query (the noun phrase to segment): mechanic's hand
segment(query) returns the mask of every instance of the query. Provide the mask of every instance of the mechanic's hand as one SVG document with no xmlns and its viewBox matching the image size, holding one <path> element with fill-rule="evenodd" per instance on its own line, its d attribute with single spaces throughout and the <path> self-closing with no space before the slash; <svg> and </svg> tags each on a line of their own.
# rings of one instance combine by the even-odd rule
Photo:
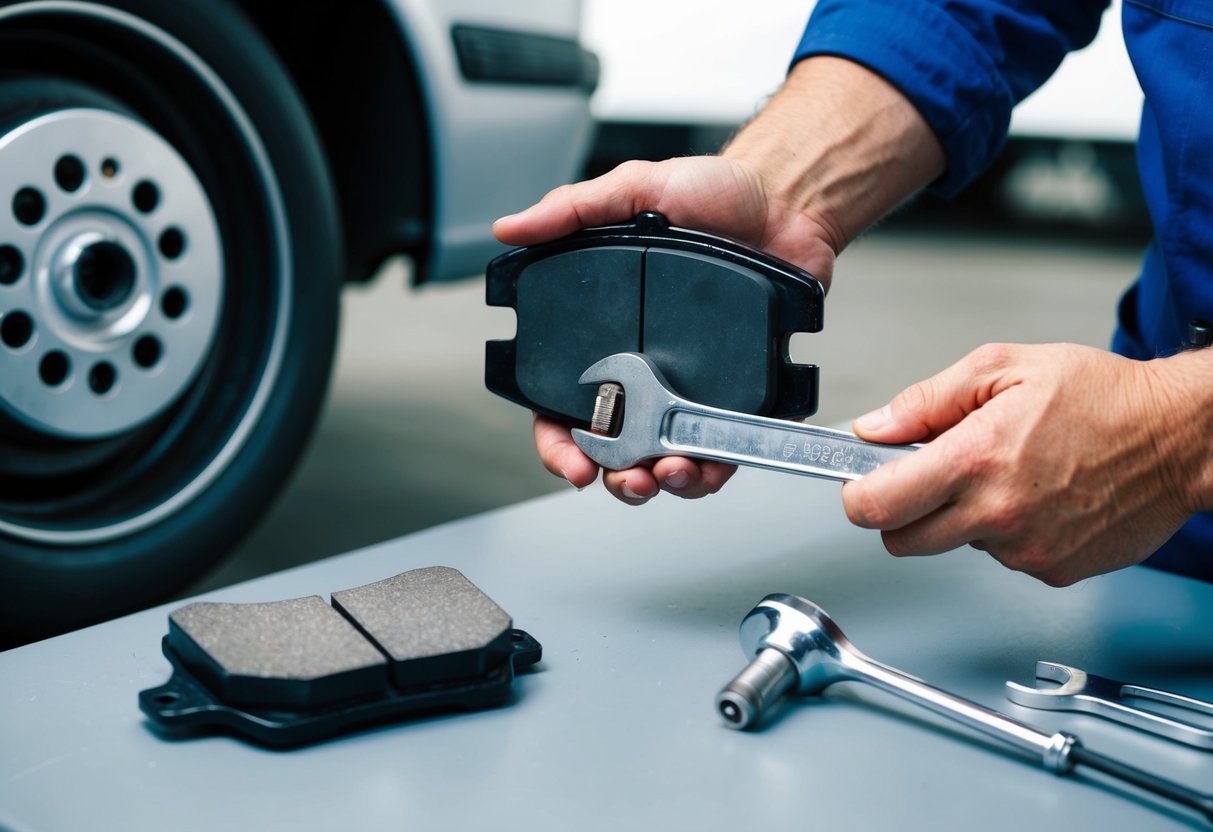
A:
<svg viewBox="0 0 1213 832">
<path fill-rule="evenodd" d="M 658 162 L 629 162 L 596 179 L 554 189 L 532 208 L 496 221 L 493 230 L 499 240 L 510 245 L 529 245 L 560 237 L 579 229 L 629 220 L 642 211 L 651 210 L 664 214 L 672 225 L 719 233 L 752 245 L 805 268 L 828 287 L 837 245 L 824 225 L 770 194 L 760 176 L 744 163 L 721 157 L 691 157 Z M 735 467 L 715 462 L 668 457 L 630 469 L 604 473 L 604 486 L 618 498 L 633 505 L 643 504 L 663 489 L 683 497 L 696 498 L 718 491 L 732 474 Z M 548 470 L 580 488 L 594 482 L 599 468 L 574 445 L 567 425 L 537 415 L 534 432 L 539 457 Z"/>
<path fill-rule="evenodd" d="M 1209 476 L 1209 418 L 1196 392 L 1209 386 L 1213 372 L 1213 352 L 1200 351 L 1147 362 L 1134 361 L 1089 347 L 1059 345 L 986 345 L 947 370 L 900 393 L 889 406 L 856 420 L 852 428 L 863 438 L 892 444 L 931 440 L 927 446 L 843 487 L 843 502 L 848 517 L 859 526 L 881 530 L 885 545 L 893 555 L 924 555 L 944 552 L 968 543 L 1009 566 L 1057 587 L 1142 561 L 1171 536 L 1201 505 Z"/>
</svg>

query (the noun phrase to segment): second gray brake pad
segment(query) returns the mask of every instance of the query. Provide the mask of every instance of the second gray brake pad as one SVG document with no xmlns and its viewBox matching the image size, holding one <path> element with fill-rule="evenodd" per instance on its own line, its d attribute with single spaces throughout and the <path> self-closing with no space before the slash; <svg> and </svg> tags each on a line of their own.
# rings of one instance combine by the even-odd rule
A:
<svg viewBox="0 0 1213 832">
<path fill-rule="evenodd" d="M 513 628 L 511 617 L 458 571 L 447 567 L 428 567 L 334 594 L 332 607 L 317 596 L 262 603 L 195 602 L 172 612 L 162 648 L 174 669 L 166 684 L 140 692 L 140 707 L 155 724 L 171 732 L 220 728 L 231 730 L 268 745 L 291 746 L 321 739 L 360 725 L 398 719 L 415 713 L 490 707 L 508 701 L 515 672 L 540 661 L 542 648 L 529 634 Z"/>
<path fill-rule="evenodd" d="M 407 572 L 363 587 L 332 593 L 333 607 L 349 619 L 390 660 L 393 683 L 406 686 L 481 676 L 509 655 L 512 648 L 512 622 L 507 613 L 456 570 L 444 566 Z"/>
<path fill-rule="evenodd" d="M 786 346 L 792 333 L 821 331 L 824 294 L 821 284 L 808 272 L 748 246 L 717 235 L 673 227 L 660 215 L 647 211 L 628 224 L 587 229 L 549 243 L 514 250 L 495 259 L 486 271 L 486 298 L 488 305 L 513 307 L 518 315 L 515 338 L 486 343 L 486 387 L 495 393 L 544 414 L 575 424 L 589 424 L 596 391 L 578 384 L 582 371 L 604 357 L 621 352 L 642 352 L 655 362 L 681 395 L 700 403 L 763 416 L 797 418 L 813 414 L 817 409 L 818 367 L 791 363 Z"/>
</svg>

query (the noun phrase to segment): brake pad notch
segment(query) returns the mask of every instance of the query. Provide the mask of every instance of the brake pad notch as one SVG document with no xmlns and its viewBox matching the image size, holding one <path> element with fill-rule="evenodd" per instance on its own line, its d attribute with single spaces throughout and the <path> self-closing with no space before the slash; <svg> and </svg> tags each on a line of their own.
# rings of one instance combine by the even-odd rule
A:
<svg viewBox="0 0 1213 832">
<path fill-rule="evenodd" d="M 705 404 L 765 416 L 794 419 L 814 413 L 817 407 L 818 367 L 791 363 L 787 345 L 792 333 L 821 331 L 824 294 L 821 284 L 806 271 L 725 237 L 670 226 L 663 216 L 646 211 L 630 223 L 583 230 L 560 240 L 507 252 L 490 263 L 486 273 L 486 303 L 515 308 L 518 320 L 516 338 L 486 343 L 486 386 L 494 393 L 546 415 L 577 424 L 587 425 L 593 410 L 594 391 L 577 384 L 583 370 L 599 360 L 617 352 L 643 352 L 655 361 L 682 395 Z"/>
</svg>

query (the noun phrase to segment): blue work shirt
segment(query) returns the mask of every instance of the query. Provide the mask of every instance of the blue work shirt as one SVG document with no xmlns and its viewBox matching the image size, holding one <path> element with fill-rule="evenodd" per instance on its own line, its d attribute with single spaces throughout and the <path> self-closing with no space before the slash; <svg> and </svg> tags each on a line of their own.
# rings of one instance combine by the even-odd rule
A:
<svg viewBox="0 0 1213 832">
<path fill-rule="evenodd" d="M 822 0 L 816 6 L 794 59 L 829 54 L 850 59 L 884 76 L 913 103 L 940 138 L 949 167 L 931 189 L 946 196 L 956 193 L 993 161 L 1005 142 L 1012 108 L 1053 74 L 1067 52 L 1089 44 L 1097 30 L 1108 0 Z M 1139 173 L 1155 231 L 1138 279 L 1122 298 L 1113 348 L 1123 355 L 1142 360 L 1172 354 L 1183 346 L 1191 320 L 1213 321 L 1213 3 L 1208 0 L 1124 0 L 1122 21 L 1126 45 L 1145 96 L 1137 149 Z M 1147 562 L 1157 567 L 1213 581 L 1213 512 L 1195 516 Z"/>
</svg>

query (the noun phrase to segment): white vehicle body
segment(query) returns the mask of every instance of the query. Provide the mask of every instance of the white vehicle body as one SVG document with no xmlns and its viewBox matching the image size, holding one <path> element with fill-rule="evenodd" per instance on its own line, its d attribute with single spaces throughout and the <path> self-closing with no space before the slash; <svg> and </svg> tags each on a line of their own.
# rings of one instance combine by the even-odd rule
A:
<svg viewBox="0 0 1213 832">
<path fill-rule="evenodd" d="M 578 3 L 567 0 L 529 0 L 525 3 L 503 3 L 492 0 L 388 0 L 398 18 L 403 37 L 416 54 L 428 113 L 435 175 L 433 228 L 427 278 L 440 279 L 476 274 L 499 248 L 487 232 L 494 219 L 529 205 L 551 188 L 575 178 L 592 134 L 585 89 L 472 83 L 462 76 L 450 31 L 455 25 L 468 24 L 577 40 L 582 13 Z"/>
</svg>

